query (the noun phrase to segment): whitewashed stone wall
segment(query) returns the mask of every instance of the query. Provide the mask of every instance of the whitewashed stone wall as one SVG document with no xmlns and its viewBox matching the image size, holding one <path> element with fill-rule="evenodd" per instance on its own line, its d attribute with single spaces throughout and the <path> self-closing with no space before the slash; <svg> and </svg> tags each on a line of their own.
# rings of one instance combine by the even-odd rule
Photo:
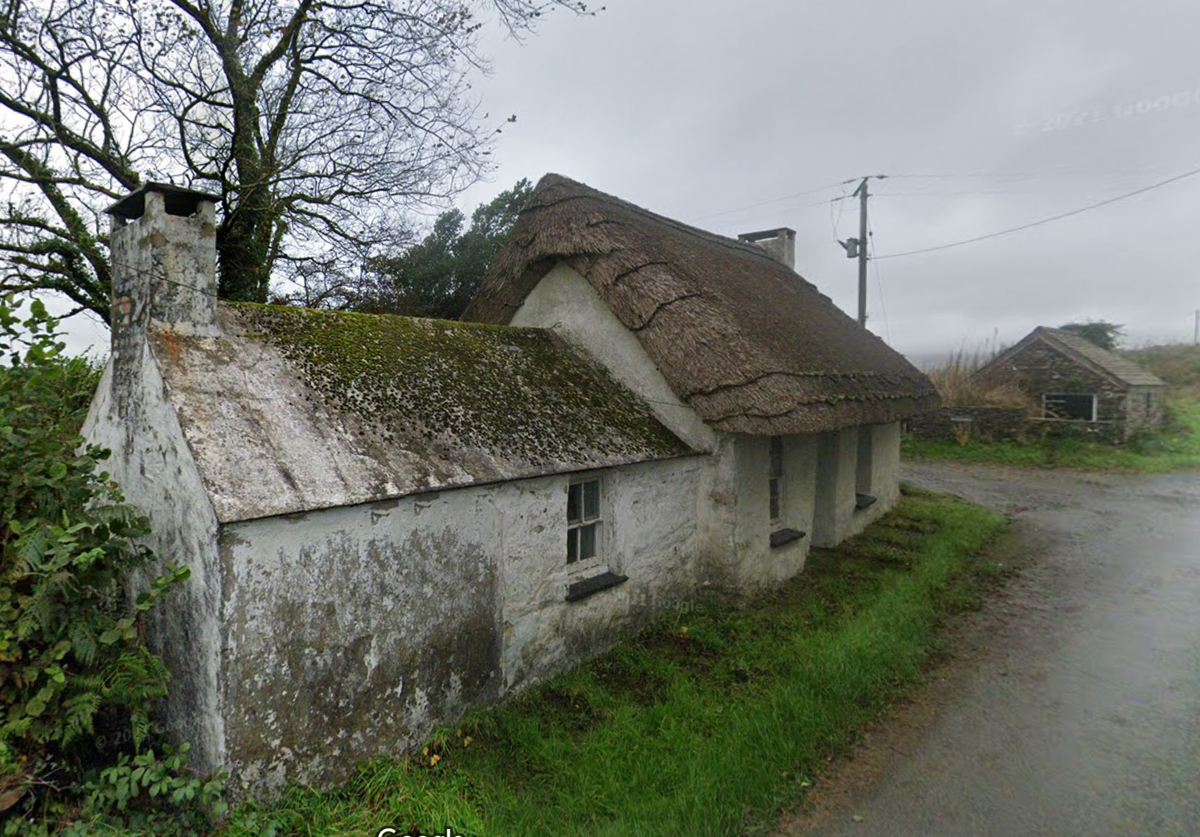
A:
<svg viewBox="0 0 1200 837">
<path fill-rule="evenodd" d="M 385 502 L 225 525 L 219 543 L 227 590 L 223 606 L 223 703 L 228 722 L 228 759 L 243 784 L 270 790 L 290 778 L 304 782 L 336 780 L 358 760 L 401 751 L 423 741 L 436 723 L 451 722 L 468 708 L 491 703 L 510 691 L 604 649 L 664 611 L 693 599 L 697 585 L 694 505 L 700 468 L 696 456 L 603 471 L 602 552 L 609 569 L 629 580 L 575 603 L 564 600 L 572 575 L 565 561 L 567 475 L 461 489 Z"/>
<path fill-rule="evenodd" d="M 163 720 L 173 739 L 191 742 L 194 765 L 209 772 L 224 764 L 224 725 L 217 693 L 221 648 L 217 625 L 222 585 L 216 550 L 218 522 L 174 411 L 164 397 L 165 387 L 145 339 L 129 341 L 110 357 L 81 432 L 85 439 L 112 450 L 112 456 L 103 466 L 122 489 L 126 499 L 150 517 L 152 532 L 146 541 L 162 563 L 187 564 L 192 578 L 173 591 L 150 616 L 148 631 L 152 647 L 162 655 L 171 672 L 172 682 Z"/>
</svg>

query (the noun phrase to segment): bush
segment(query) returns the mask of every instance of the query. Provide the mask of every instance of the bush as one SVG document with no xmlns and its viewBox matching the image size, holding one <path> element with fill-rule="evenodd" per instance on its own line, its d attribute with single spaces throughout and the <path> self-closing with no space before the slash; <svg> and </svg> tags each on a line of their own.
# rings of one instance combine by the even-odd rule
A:
<svg viewBox="0 0 1200 837">
<path fill-rule="evenodd" d="M 169 589 L 187 579 L 187 568 L 170 566 L 133 599 L 123 584 L 130 571 L 146 567 L 155 557 L 138 542 L 149 530 L 146 518 L 126 503 L 106 473 L 97 470 L 110 452 L 84 442 L 78 433 L 98 375 L 87 361 L 64 359 L 54 321 L 36 300 L 25 320 L 18 317 L 19 301 L 0 296 L 0 343 L 9 365 L 0 367 L 0 473 L 7 475 L 0 489 L 0 810 L 5 811 L 4 834 L 53 832 L 49 823 L 124 823 L 135 810 L 142 823 L 155 822 L 158 833 L 175 831 L 176 803 L 211 805 L 219 800 L 212 787 L 187 773 L 181 753 L 155 754 L 151 732 L 151 710 L 167 693 L 169 672 L 144 644 L 142 617 Z M 113 749 L 93 745 L 99 732 L 124 743 Z M 163 805 L 152 787 L 169 788 Z"/>
</svg>

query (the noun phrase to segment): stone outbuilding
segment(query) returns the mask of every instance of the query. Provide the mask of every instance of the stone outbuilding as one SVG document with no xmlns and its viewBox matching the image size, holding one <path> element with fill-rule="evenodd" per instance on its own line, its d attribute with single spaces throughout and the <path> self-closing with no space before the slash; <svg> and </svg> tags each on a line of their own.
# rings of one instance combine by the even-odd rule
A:
<svg viewBox="0 0 1200 837">
<path fill-rule="evenodd" d="M 216 302 L 214 199 L 175 187 L 151 183 L 113 207 L 113 350 L 83 431 L 88 439 L 113 449 L 110 471 L 129 499 L 150 515 L 157 554 L 192 567 L 192 578 L 155 616 L 150 635 L 175 676 L 164 720 L 174 736 L 192 742 L 200 767 L 229 769 L 243 787 L 266 792 L 289 780 L 318 783 L 340 779 L 356 761 L 418 746 L 434 727 L 599 651 L 663 613 L 713 589 L 743 597 L 800 573 L 811 545 L 831 545 L 862 529 L 898 498 L 899 421 L 937 402 L 928 379 L 761 247 L 695 230 L 554 175 L 540 182 L 471 312 L 480 322 L 455 322 Z"/>
<path fill-rule="evenodd" d="M 1165 382 L 1127 359 L 1100 347 L 1075 332 L 1041 326 L 977 370 L 972 377 L 985 386 L 1013 384 L 1038 405 L 1040 413 L 1030 418 L 1045 425 L 1092 431 L 1111 438 L 1126 438 L 1136 432 L 1160 425 L 1164 418 Z"/>
</svg>

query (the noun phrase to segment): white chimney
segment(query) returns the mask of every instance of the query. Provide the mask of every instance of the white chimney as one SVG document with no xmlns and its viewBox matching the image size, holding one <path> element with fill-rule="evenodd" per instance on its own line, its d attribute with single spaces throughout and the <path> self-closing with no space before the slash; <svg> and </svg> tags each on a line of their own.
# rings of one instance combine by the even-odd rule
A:
<svg viewBox="0 0 1200 837">
<path fill-rule="evenodd" d="M 793 270 L 795 269 L 795 231 L 785 227 L 742 234 L 738 236 L 739 241 L 755 244 L 768 252 L 771 257 Z"/>
<path fill-rule="evenodd" d="M 186 334 L 210 336 L 217 335 L 216 316 L 217 287 L 215 233 L 215 196 L 172 185 L 149 182 L 110 207 L 112 268 L 112 325 L 114 351 L 120 343 L 141 334 L 150 323 Z"/>
</svg>

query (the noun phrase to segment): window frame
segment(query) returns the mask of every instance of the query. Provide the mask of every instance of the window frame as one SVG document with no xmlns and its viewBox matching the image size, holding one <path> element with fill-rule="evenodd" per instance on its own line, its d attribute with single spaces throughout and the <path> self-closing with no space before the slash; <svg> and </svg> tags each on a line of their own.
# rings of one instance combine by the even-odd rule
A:
<svg viewBox="0 0 1200 837">
<path fill-rule="evenodd" d="M 603 567 L 604 543 L 604 476 L 594 474 L 572 478 L 567 485 L 566 521 L 567 541 L 564 565 L 572 572 L 589 572 Z M 591 554 L 583 557 L 584 531 L 591 531 Z M 594 500 L 589 501 L 589 486 L 595 486 Z M 573 510 L 576 516 L 572 518 Z"/>
<path fill-rule="evenodd" d="M 1062 421 L 1098 422 L 1098 395 L 1094 393 L 1072 393 L 1050 392 L 1042 394 L 1042 415 L 1043 419 Z M 1068 398 L 1075 399 L 1091 398 L 1091 407 L 1090 418 L 1053 415 L 1049 410 L 1050 403 L 1056 399 L 1060 400 Z"/>
</svg>

